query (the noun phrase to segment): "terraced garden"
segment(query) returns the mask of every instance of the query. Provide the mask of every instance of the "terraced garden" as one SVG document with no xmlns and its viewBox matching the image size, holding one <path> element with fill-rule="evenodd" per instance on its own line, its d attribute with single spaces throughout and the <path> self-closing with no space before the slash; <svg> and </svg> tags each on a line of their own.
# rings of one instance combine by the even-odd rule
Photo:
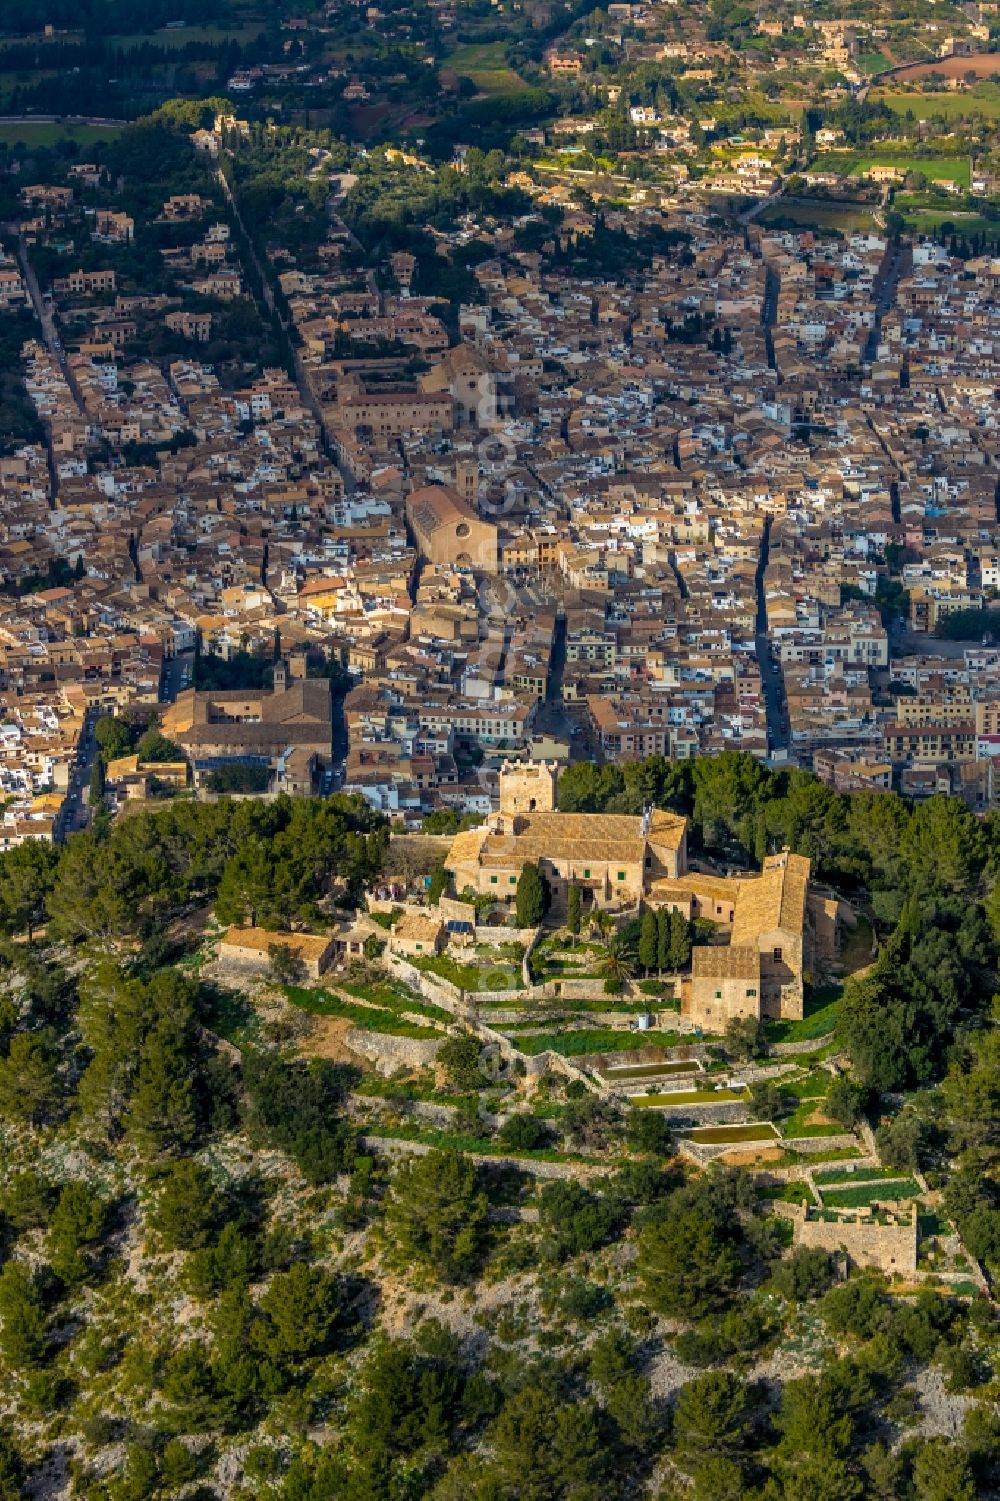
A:
<svg viewBox="0 0 1000 1501">
<path fill-rule="evenodd" d="M 463 956 L 460 961 L 447 952 L 413 961 L 418 969 L 449 981 L 461 989 L 472 992 L 484 992 L 523 989 L 522 959 L 524 951 L 522 945 L 514 943 L 493 947 L 481 945 L 473 949 L 459 951 Z"/>
<path fill-rule="evenodd" d="M 683 1091 L 637 1096 L 630 1101 L 631 1107 L 641 1109 L 660 1109 L 685 1105 L 719 1104 L 737 1102 L 744 1098 L 742 1094 L 725 1088 L 690 1091 Z"/>
<path fill-rule="evenodd" d="M 634 1080 L 702 1073 L 700 1064 L 695 1060 L 673 1060 L 662 1063 L 657 1063 L 630 1065 L 617 1065 L 607 1068 L 604 1072 L 609 1082 L 614 1083 L 628 1082 Z"/>
<path fill-rule="evenodd" d="M 868 1207 L 874 1202 L 882 1203 L 919 1197 L 922 1191 L 914 1179 L 898 1177 L 855 1184 L 851 1187 L 820 1191 L 824 1206 L 832 1209 Z"/>
<path fill-rule="evenodd" d="M 527 1056 L 534 1056 L 545 1051 L 553 1051 L 568 1057 L 632 1050 L 637 1047 L 637 1035 L 628 1030 L 618 1030 L 610 1028 L 585 1028 L 573 1031 L 518 1034 L 514 1028 L 503 1028 L 505 1035 L 511 1035 L 518 1049 Z M 675 1046 L 685 1040 L 679 1033 L 657 1036 L 657 1043 L 665 1047 Z"/>
<path fill-rule="evenodd" d="M 778 1131 L 770 1122 L 697 1127 L 686 1134 L 692 1142 L 708 1144 L 770 1142 L 778 1140 Z"/>
<path fill-rule="evenodd" d="M 285 993 L 291 1004 L 313 1015 L 346 1019 L 362 1030 L 415 1039 L 440 1038 L 443 1029 L 451 1025 L 454 1019 L 448 1012 L 427 1003 L 403 987 L 393 984 L 364 985 L 349 983 L 342 988 L 346 994 L 338 994 L 326 989 L 285 986 Z M 426 1019 L 427 1024 L 410 1020 L 413 1015 Z"/>
</svg>

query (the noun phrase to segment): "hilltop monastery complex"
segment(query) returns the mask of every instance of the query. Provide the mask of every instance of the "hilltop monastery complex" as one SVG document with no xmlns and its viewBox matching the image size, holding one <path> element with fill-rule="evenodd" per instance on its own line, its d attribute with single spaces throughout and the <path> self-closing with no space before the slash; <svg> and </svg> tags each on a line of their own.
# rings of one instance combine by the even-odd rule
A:
<svg viewBox="0 0 1000 1501">
<path fill-rule="evenodd" d="M 716 925 L 713 940 L 693 948 L 691 979 L 682 987 L 682 1010 L 708 1031 L 722 1031 L 732 1017 L 800 1019 L 803 1015 L 803 978 L 836 954 L 838 903 L 811 886 L 809 859 L 785 850 L 765 858 L 760 874 L 721 877 L 688 868 L 686 818 L 668 811 L 650 809 L 640 816 L 570 813 L 557 811 L 558 766 L 549 763 L 505 764 L 500 773 L 500 808 L 481 827 L 456 835 L 445 862 L 457 890 L 512 899 L 524 864 L 535 862 L 548 881 L 554 909 L 564 908 L 570 886 L 580 887 L 585 906 L 619 910 L 642 907 L 679 909 L 688 919 L 703 918 Z"/>
</svg>

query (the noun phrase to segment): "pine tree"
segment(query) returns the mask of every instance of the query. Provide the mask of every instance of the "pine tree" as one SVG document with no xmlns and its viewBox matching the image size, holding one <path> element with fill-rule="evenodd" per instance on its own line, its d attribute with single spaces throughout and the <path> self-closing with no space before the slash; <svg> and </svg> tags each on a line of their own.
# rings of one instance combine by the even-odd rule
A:
<svg viewBox="0 0 1000 1501">
<path fill-rule="evenodd" d="M 582 923 L 582 894 L 579 886 L 573 885 L 569 889 L 567 899 L 566 927 L 573 936 L 579 935 Z"/>
<path fill-rule="evenodd" d="M 641 922 L 638 949 L 638 957 L 640 965 L 648 973 L 656 967 L 658 954 L 658 924 L 656 914 L 650 909 L 644 913 Z"/>
</svg>

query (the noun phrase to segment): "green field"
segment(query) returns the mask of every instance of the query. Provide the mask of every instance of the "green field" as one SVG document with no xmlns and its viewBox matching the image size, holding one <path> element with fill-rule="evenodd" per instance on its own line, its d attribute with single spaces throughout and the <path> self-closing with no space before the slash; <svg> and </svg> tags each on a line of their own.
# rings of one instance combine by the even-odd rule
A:
<svg viewBox="0 0 1000 1501">
<path fill-rule="evenodd" d="M 470 78 L 481 94 L 509 94 L 527 89 L 528 85 L 506 62 L 503 41 L 463 45 L 456 48 L 444 58 L 444 66 L 463 76 Z"/>
<path fill-rule="evenodd" d="M 928 179 L 944 179 L 956 182 L 965 189 L 969 189 L 971 178 L 970 160 L 966 157 L 918 157 L 912 154 L 888 152 L 867 153 L 841 150 L 824 152 L 818 156 L 817 163 L 824 169 L 836 172 L 845 177 L 860 176 L 874 166 L 894 167 L 904 171 L 922 172 Z"/>
<path fill-rule="evenodd" d="M 871 75 L 885 71 L 892 64 L 885 54 L 879 51 L 860 53 L 858 58 L 860 71 L 865 74 Z"/>
<path fill-rule="evenodd" d="M 760 213 L 756 221 L 763 226 L 779 228 L 787 226 L 807 229 L 834 230 L 844 234 L 877 229 L 873 210 L 854 203 L 834 203 L 828 200 L 817 200 L 815 204 L 802 200 L 787 204 L 780 200 Z"/>
<path fill-rule="evenodd" d="M 653 1108 L 658 1109 L 670 1106 L 681 1106 L 697 1104 L 729 1103 L 739 1101 L 745 1097 L 729 1089 L 712 1090 L 678 1091 L 633 1098 L 629 1102 L 632 1108 Z"/>
<path fill-rule="evenodd" d="M 967 236 L 982 234 L 994 239 L 1000 236 L 1000 221 L 992 220 L 980 215 L 951 212 L 945 207 L 933 210 L 912 210 L 904 212 L 906 228 L 925 234 L 938 233 L 943 225 L 952 226 L 944 232 Z"/>
<path fill-rule="evenodd" d="M 652 1078 L 699 1073 L 701 1069 L 696 1061 L 674 1061 L 656 1064 L 642 1064 L 633 1066 L 617 1065 L 610 1067 L 605 1071 L 610 1082 L 618 1082 L 648 1077 Z"/>
<path fill-rule="evenodd" d="M 831 1190 L 824 1189 L 821 1194 L 824 1204 L 832 1208 L 849 1208 L 866 1207 L 875 1201 L 886 1202 L 916 1197 L 922 1192 L 919 1186 L 913 1179 L 904 1179 L 862 1183 L 850 1188 Z"/>
<path fill-rule="evenodd" d="M 957 92 L 893 91 L 878 91 L 872 95 L 873 102 L 883 103 L 894 113 L 905 117 L 910 110 L 917 120 L 938 118 L 950 121 L 978 114 L 988 119 L 1000 119 L 1000 85 L 985 80 L 970 89 Z"/>
<path fill-rule="evenodd" d="M 53 147 L 59 140 L 68 139 L 76 142 L 82 146 L 88 146 L 117 139 L 123 127 L 39 122 L 12 122 L 0 120 L 0 145 L 7 146 L 23 145 L 29 148 Z"/>
<path fill-rule="evenodd" d="M 145 45 L 153 45 L 164 49 L 177 50 L 195 42 L 212 45 L 234 42 L 242 46 L 256 39 L 264 29 L 263 22 L 249 22 L 237 27 L 197 26 L 187 26 L 170 29 L 162 29 L 151 33 L 114 36 L 108 38 L 109 45 L 115 50 L 123 52 L 133 51 Z"/>
<path fill-rule="evenodd" d="M 820 1187 L 874 1182 L 898 1180 L 900 1175 L 894 1169 L 875 1167 L 859 1167 L 851 1169 L 847 1167 L 819 1170 L 814 1173 L 814 1182 Z"/>
<path fill-rule="evenodd" d="M 688 1133 L 688 1138 L 694 1142 L 709 1144 L 742 1143 L 750 1142 L 776 1144 L 778 1139 L 778 1133 L 770 1123 L 757 1123 L 741 1125 L 726 1125 L 696 1128 Z"/>
</svg>

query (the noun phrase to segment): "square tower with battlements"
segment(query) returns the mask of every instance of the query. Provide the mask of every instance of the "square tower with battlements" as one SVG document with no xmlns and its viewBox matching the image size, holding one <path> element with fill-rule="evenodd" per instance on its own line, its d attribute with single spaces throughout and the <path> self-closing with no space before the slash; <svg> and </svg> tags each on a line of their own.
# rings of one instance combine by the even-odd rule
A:
<svg viewBox="0 0 1000 1501">
<path fill-rule="evenodd" d="M 500 769 L 499 782 L 500 813 L 523 814 L 539 812 L 552 812 L 557 810 L 557 789 L 559 769 L 557 763 L 541 762 L 512 763 L 505 761 Z"/>
</svg>

